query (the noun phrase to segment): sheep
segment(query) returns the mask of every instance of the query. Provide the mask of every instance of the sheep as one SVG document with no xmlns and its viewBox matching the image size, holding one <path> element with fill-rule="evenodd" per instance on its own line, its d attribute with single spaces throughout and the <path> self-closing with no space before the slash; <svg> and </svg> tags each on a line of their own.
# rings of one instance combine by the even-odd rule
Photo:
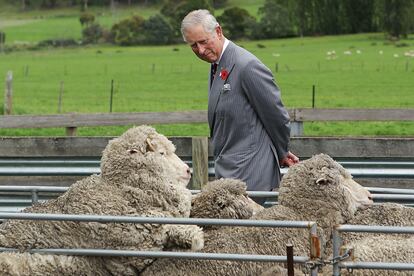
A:
<svg viewBox="0 0 414 276">
<path fill-rule="evenodd" d="M 410 263 L 414 263 L 414 237 L 395 236 L 391 237 L 385 234 L 381 234 L 365 238 L 351 242 L 342 247 L 342 251 L 347 250 L 351 250 L 351 259 L 344 261 L 367 262 L 383 262 Z M 341 275 L 376 275 L 413 275 L 413 271 L 395 270 L 365 269 L 359 270 L 347 271 L 344 269 L 341 273 Z"/>
<path fill-rule="evenodd" d="M 101 162 L 101 174 L 85 178 L 72 185 L 67 192 L 56 199 L 27 208 L 22 212 L 65 214 L 121 215 L 145 217 L 189 217 L 191 206 L 191 193 L 186 187 L 191 176 L 188 166 L 175 155 L 175 147 L 167 138 L 148 126 L 130 128 L 123 135 L 110 141 L 104 150 Z M 0 246 L 5 247 L 17 248 L 21 251 L 33 248 L 103 248 L 133 250 L 160 250 L 172 246 L 197 250 L 202 249 L 204 241 L 202 229 L 193 225 L 170 225 L 119 223 L 52 221 L 45 222 L 12 220 L 7 221 L 0 226 Z M 113 275 L 134 275 L 150 263 L 151 259 L 127 258 L 72 257 L 71 261 L 79 267 L 85 270 L 89 267 L 88 262 L 96 263 L 91 271 L 83 271 L 78 273 L 91 274 L 101 270 Z M 25 266 L 16 261 L 14 266 L 6 260 L 10 254 L 2 253 L 0 257 L 0 271 L 7 269 L 13 271 Z M 40 260 L 37 273 L 34 269 L 31 274 L 48 274 L 48 270 L 44 271 Z M 33 270 L 36 266 L 31 261 L 42 257 L 30 257 L 18 256 L 29 262 Z M 45 256 L 45 258 L 60 258 L 55 256 Z M 63 261 L 69 257 L 62 257 Z M 98 263 L 102 266 L 98 269 Z"/>
<path fill-rule="evenodd" d="M 247 195 L 247 184 L 241 180 L 226 178 L 221 178 L 221 179 L 210 182 L 204 185 L 200 193 L 193 197 L 190 217 L 199 218 L 241 219 L 249 219 L 258 212 L 264 209 L 263 205 L 258 204 Z M 275 266 L 261 275 L 262 276 L 277 275 L 288 275 L 286 269 L 279 266 Z M 215 231 L 209 231 L 209 230 L 219 228 L 214 226 L 205 226 L 203 227 L 205 239 L 209 238 L 210 234 L 214 235 Z"/>
<path fill-rule="evenodd" d="M 279 191 L 279 205 L 264 209 L 252 217 L 252 219 L 271 220 L 308 220 L 315 221 L 322 226 L 320 233 L 326 240 L 331 234 L 332 225 L 343 223 L 350 219 L 359 208 L 367 208 L 373 203 L 369 192 L 353 180 L 350 174 L 330 157 L 324 154 L 319 154 L 289 168 L 287 174 L 283 177 Z M 309 254 L 309 233 L 307 229 L 295 229 L 244 227 L 223 227 L 209 232 L 209 237 L 205 239 L 205 245 L 202 252 L 282 255 L 286 255 L 286 244 L 290 243 L 294 245 L 295 254 L 304 256 Z M 228 261 L 187 260 L 165 259 L 159 259 L 146 268 L 141 275 L 258 275 L 272 268 L 272 264 L 259 262 L 244 262 L 236 263 Z"/>
<path fill-rule="evenodd" d="M 390 226 L 414 226 L 414 208 L 405 206 L 401 204 L 393 203 L 381 203 L 373 206 L 365 210 L 360 210 L 356 213 L 354 217 L 347 222 L 347 224 L 362 225 Z M 345 243 L 354 241 L 375 235 L 374 233 L 367 233 L 361 232 L 357 233 L 353 232 L 346 232 L 341 235 Z M 402 234 L 395 234 L 401 238 Z M 407 237 L 406 235 L 403 237 Z"/>
<path fill-rule="evenodd" d="M 201 192 L 193 197 L 191 207 L 190 217 L 199 218 L 209 218 L 232 219 L 248 219 L 258 212 L 264 209 L 264 207 L 256 203 L 246 193 L 247 186 L 245 182 L 235 179 L 223 178 L 208 183 L 203 187 Z"/>
<path fill-rule="evenodd" d="M 18 254 L 9 252 L 4 252 L 0 254 L 1 260 L 0 271 L 0 275 L 5 276 L 26 276 L 28 275 L 33 276 L 56 275 L 62 276 L 85 275 L 91 275 L 100 276 L 109 275 L 108 270 L 104 268 L 99 258 L 89 258 L 86 260 L 76 256 L 54 255 L 49 255 L 34 253 L 34 254 L 23 252 Z"/>
<path fill-rule="evenodd" d="M 389 262 L 414 263 L 414 238 L 412 234 L 386 234 L 355 232 L 340 233 L 344 244 L 341 251 L 351 250 L 351 257 L 353 261 L 374 262 Z M 384 203 L 375 205 L 368 209 L 358 211 L 355 216 L 346 223 L 348 224 L 384 226 L 414 226 L 414 209 L 400 204 L 392 203 Z M 367 270 L 356 270 L 352 272 L 356 275 L 412 275 L 412 271 L 404 272 L 400 272 L 393 270 Z"/>
</svg>

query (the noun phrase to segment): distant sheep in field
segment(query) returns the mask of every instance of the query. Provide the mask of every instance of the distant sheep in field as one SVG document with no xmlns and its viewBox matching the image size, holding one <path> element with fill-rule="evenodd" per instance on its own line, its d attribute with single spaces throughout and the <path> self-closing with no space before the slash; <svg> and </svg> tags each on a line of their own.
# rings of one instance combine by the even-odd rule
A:
<svg viewBox="0 0 414 276">
<path fill-rule="evenodd" d="M 332 225 L 344 223 L 353 217 L 358 209 L 369 207 L 372 203 L 371 196 L 367 190 L 354 181 L 349 173 L 340 165 L 327 155 L 320 154 L 291 167 L 282 180 L 279 192 L 279 205 L 264 209 L 252 217 L 252 219 L 271 220 L 303 220 L 316 221 L 320 227 L 319 233 L 322 237 L 322 251 L 332 233 Z M 293 244 L 295 255 L 305 256 L 310 254 L 308 229 L 272 228 L 242 227 L 224 227 L 216 230 L 211 230 L 206 238 L 203 252 L 216 253 L 235 253 L 252 254 L 285 255 L 287 242 Z M 258 275 L 275 268 L 271 263 L 255 262 L 242 262 L 199 260 L 159 259 L 146 268 L 142 275 Z M 277 267 L 276 271 L 284 271 L 282 267 Z"/>
<path fill-rule="evenodd" d="M 73 184 L 66 193 L 53 200 L 25 209 L 24 212 L 36 213 L 77 214 L 152 217 L 189 217 L 191 205 L 191 193 L 186 187 L 190 177 L 189 167 L 175 155 L 175 147 L 167 138 L 159 134 L 152 127 L 143 126 L 130 129 L 121 136 L 110 141 L 103 153 L 101 164 L 101 175 L 92 175 Z M 200 250 L 203 246 L 203 233 L 200 227 L 192 225 L 171 225 L 54 221 L 32 221 L 10 220 L 0 225 L 0 247 L 17 248 L 22 251 L 33 248 L 100 248 L 134 250 L 161 250 L 170 246 Z M 28 268 L 32 275 L 134 275 L 151 263 L 152 259 L 146 259 L 123 257 L 79 257 L 44 255 L 21 253 L 0 253 L 0 275 L 24 275 Z"/>
</svg>

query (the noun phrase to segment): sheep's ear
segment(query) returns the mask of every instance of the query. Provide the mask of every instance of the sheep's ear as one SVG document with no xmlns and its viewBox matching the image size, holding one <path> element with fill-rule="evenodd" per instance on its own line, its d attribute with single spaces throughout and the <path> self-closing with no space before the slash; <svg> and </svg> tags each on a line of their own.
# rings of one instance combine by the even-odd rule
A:
<svg viewBox="0 0 414 276">
<path fill-rule="evenodd" d="M 326 185 L 330 182 L 329 181 L 326 176 L 322 176 L 324 177 L 321 177 L 316 180 L 316 184 L 319 185 Z"/>
<path fill-rule="evenodd" d="M 148 151 L 155 152 L 155 149 L 151 142 L 150 138 L 147 138 L 146 141 L 147 146 L 146 148 L 147 153 Z"/>
<path fill-rule="evenodd" d="M 130 154 L 133 154 L 138 153 L 138 150 L 134 148 L 133 149 L 129 149 L 126 151 Z"/>
</svg>

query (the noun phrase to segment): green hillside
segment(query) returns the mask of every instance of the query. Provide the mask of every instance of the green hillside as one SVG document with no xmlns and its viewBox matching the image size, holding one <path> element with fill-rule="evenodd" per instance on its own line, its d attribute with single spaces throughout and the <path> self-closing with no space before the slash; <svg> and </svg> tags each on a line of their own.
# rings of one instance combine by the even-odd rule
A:
<svg viewBox="0 0 414 276">
<path fill-rule="evenodd" d="M 121 47 L 109 45 L 100 45 L 70 48 L 46 48 L 34 51 L 24 50 L 7 53 L 0 52 L 0 63 L 1 87 L 8 71 L 13 71 L 14 114 L 53 114 L 58 112 L 58 98 L 61 84 L 64 88 L 61 113 L 77 112 L 84 113 L 108 112 L 111 81 L 115 83 L 113 112 L 203 110 L 207 109 L 207 82 L 209 66 L 195 57 L 187 45 L 175 45 L 151 47 Z M 414 36 L 395 42 L 385 41 L 383 33 L 368 34 L 312 37 L 255 41 L 238 41 L 238 43 L 259 57 L 273 72 L 282 92 L 283 103 L 289 108 L 298 107 L 312 107 L 312 85 L 316 87 L 316 108 L 414 108 L 414 58 L 410 56 L 414 51 Z M 32 11 L 24 14 L 9 12 L 6 19 L 1 8 L 0 29 L 6 30 L 8 41 L 33 42 L 58 36 L 73 37 L 80 36 L 80 27 L 77 10 L 67 10 L 49 11 L 40 18 L 40 11 Z M 414 136 L 414 124 L 410 122 L 402 123 L 305 123 L 305 135 L 379 135 Z M 160 126 L 159 130 L 168 135 L 208 135 L 208 127 L 204 125 Z M 0 130 L 0 135 L 64 135 L 64 129 L 51 129 L 41 130 L 29 129 L 25 130 Z M 116 135 L 122 132 L 126 127 L 80 128 L 79 135 Z M 102 16 L 97 18 L 108 24 L 116 18 L 102 10 Z M 117 18 L 127 16 L 133 11 L 120 7 L 117 11 Z M 243 4 L 256 11 L 258 1 L 243 0 Z M 141 9 L 146 16 L 156 12 L 155 8 Z"/>
</svg>

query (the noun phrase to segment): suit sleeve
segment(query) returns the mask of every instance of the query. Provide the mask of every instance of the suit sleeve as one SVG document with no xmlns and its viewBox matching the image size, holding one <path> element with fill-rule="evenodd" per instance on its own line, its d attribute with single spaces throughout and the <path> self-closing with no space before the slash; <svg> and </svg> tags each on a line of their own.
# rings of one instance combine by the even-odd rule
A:
<svg viewBox="0 0 414 276">
<path fill-rule="evenodd" d="M 256 59 L 252 59 L 245 67 L 242 71 L 241 78 L 242 88 L 246 95 L 250 103 L 258 116 L 276 148 L 279 160 L 282 160 L 287 154 L 289 150 L 290 130 L 290 120 L 289 115 L 281 100 L 281 94 L 279 89 L 275 82 L 271 71 L 262 63 Z"/>
</svg>

